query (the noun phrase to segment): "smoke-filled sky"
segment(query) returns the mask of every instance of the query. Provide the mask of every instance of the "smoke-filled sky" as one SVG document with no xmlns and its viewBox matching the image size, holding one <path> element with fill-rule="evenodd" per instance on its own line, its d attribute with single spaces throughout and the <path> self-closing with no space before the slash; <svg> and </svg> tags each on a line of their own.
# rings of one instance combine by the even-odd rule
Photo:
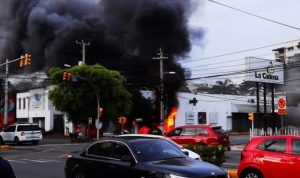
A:
<svg viewBox="0 0 300 178">
<path fill-rule="evenodd" d="M 13 59 L 25 52 L 30 52 L 32 55 L 32 64 L 29 69 L 32 71 L 46 70 L 50 67 L 57 66 L 61 67 L 66 63 L 73 65 L 77 64 L 81 57 L 81 46 L 75 43 L 75 40 L 89 42 L 92 44 L 86 48 L 86 64 L 92 64 L 99 63 L 111 69 L 118 69 L 124 60 L 124 56 L 132 56 L 137 60 L 142 69 L 153 62 L 152 58 L 161 47 L 168 56 L 170 58 L 165 62 L 167 66 L 171 66 L 178 68 L 174 61 L 177 56 L 185 55 L 191 49 L 189 29 L 187 25 L 188 19 L 192 9 L 195 5 L 188 0 L 98 0 L 0 0 L 0 56 L 2 60 L 6 58 Z M 196 38 L 202 38 L 201 28 L 195 34 L 197 34 Z"/>
</svg>

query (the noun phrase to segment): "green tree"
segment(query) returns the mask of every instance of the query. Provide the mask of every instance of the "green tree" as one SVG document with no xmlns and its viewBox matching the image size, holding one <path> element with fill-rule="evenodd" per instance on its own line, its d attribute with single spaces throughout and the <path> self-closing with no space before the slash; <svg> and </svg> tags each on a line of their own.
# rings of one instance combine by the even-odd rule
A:
<svg viewBox="0 0 300 178">
<path fill-rule="evenodd" d="M 238 88 L 234 85 L 230 79 L 225 79 L 224 83 L 223 81 L 217 81 L 216 84 L 218 85 L 214 85 L 209 92 L 209 93 L 214 94 L 237 94 L 238 92 Z"/>
<path fill-rule="evenodd" d="M 239 94 L 246 95 L 255 95 L 256 93 L 256 82 L 246 81 L 245 81 L 238 86 L 239 92 Z"/>
<path fill-rule="evenodd" d="M 125 78 L 119 72 L 106 69 L 106 68 L 100 65 L 82 65 L 80 66 L 75 66 L 69 69 L 53 68 L 49 69 L 49 79 L 55 85 L 54 89 L 49 92 L 49 97 L 55 107 L 59 110 L 67 113 L 71 121 L 75 123 L 87 123 L 89 117 L 96 118 L 97 116 L 97 94 L 98 92 L 100 106 L 103 107 L 104 112 L 100 119 L 107 122 L 111 119 L 115 119 L 121 116 L 125 116 L 130 113 L 132 104 L 131 98 L 131 94 L 127 91 L 123 85 Z M 77 78 L 77 81 L 63 81 L 63 72 L 67 71 L 72 73 L 73 78 Z"/>
</svg>

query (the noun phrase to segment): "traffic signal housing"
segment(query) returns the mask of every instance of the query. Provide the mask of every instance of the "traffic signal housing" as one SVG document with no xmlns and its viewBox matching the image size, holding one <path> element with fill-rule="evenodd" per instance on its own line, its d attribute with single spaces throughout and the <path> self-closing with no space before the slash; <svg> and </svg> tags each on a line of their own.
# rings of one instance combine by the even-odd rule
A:
<svg viewBox="0 0 300 178">
<path fill-rule="evenodd" d="M 19 58 L 20 63 L 19 61 L 19 65 L 22 69 L 22 67 L 26 67 L 31 64 L 31 55 L 29 53 L 25 53 L 25 55 L 21 55 L 20 60 Z"/>
<path fill-rule="evenodd" d="M 248 114 L 248 119 L 252 121 L 254 121 L 254 114 L 255 113 L 251 112 L 249 113 Z"/>
<path fill-rule="evenodd" d="M 19 61 L 19 67 L 21 67 L 21 68 L 25 66 L 24 62 L 25 60 L 25 56 L 23 55 L 21 55 Z"/>
<path fill-rule="evenodd" d="M 63 81 L 67 81 L 68 77 L 68 72 L 64 71 L 66 72 L 63 72 L 63 77 L 62 75 L 63 79 L 62 77 Z"/>
</svg>

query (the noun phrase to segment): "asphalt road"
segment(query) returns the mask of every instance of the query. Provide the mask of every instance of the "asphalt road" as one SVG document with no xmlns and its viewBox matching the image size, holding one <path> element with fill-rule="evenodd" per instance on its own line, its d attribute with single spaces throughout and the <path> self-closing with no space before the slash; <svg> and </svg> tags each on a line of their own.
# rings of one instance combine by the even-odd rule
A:
<svg viewBox="0 0 300 178">
<path fill-rule="evenodd" d="M 69 139 L 60 139 L 53 138 L 49 139 L 44 139 L 40 145 L 34 146 L 30 144 L 24 144 L 20 146 L 16 146 L 10 145 L 10 149 L 6 151 L 1 151 L 1 156 L 9 160 L 13 167 L 15 171 L 17 178 L 64 178 L 64 171 L 65 157 L 71 152 L 80 150 L 88 143 L 69 143 Z"/>
</svg>

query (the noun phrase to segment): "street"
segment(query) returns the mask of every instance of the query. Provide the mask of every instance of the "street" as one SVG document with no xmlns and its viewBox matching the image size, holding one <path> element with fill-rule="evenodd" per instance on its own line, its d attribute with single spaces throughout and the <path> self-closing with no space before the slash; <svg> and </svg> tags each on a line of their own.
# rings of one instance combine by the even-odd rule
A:
<svg viewBox="0 0 300 178">
<path fill-rule="evenodd" d="M 64 178 L 64 166 L 65 156 L 69 153 L 75 151 L 81 150 L 87 143 L 69 143 L 69 139 L 49 139 L 45 138 L 40 145 L 34 146 L 30 144 L 24 144 L 21 146 L 16 146 L 10 145 L 10 149 L 7 151 L 2 151 L 0 155 L 9 160 L 13 167 L 15 171 L 17 178 Z"/>
<path fill-rule="evenodd" d="M 41 141 L 40 145 L 34 146 L 30 144 L 25 144 L 18 146 L 10 145 L 10 149 L 6 151 L 1 151 L 1 156 L 9 160 L 13 167 L 15 171 L 17 178 L 64 178 L 64 170 L 65 158 L 69 153 L 74 151 L 78 151 L 85 147 L 89 143 L 70 143 L 70 140 L 67 138 L 45 138 Z M 248 135 L 234 135 L 229 137 L 232 144 L 231 151 L 226 152 L 226 161 L 223 165 L 224 168 L 232 169 L 236 169 L 238 165 L 240 158 L 240 153 L 243 147 L 248 141 Z"/>
</svg>

